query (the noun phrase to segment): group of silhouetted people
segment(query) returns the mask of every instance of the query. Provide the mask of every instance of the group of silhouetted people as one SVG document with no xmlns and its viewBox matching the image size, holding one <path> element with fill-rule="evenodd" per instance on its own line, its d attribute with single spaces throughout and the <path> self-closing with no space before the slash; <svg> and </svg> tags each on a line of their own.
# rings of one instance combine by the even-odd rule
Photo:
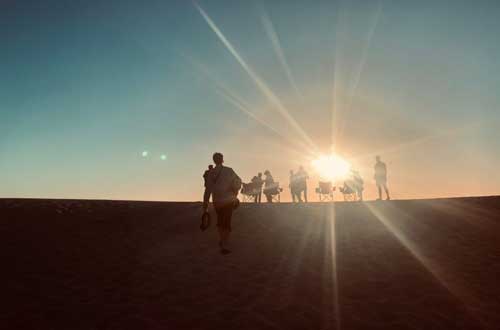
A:
<svg viewBox="0 0 500 330">
<path fill-rule="evenodd" d="M 253 190 L 252 194 L 254 195 L 254 203 L 261 203 L 262 194 L 266 195 L 266 200 L 269 204 L 273 202 L 273 197 L 276 193 L 276 189 L 278 189 L 277 184 L 269 170 L 264 170 L 264 180 L 262 177 L 262 173 L 260 172 L 252 178 L 251 182 L 253 186 Z"/>
<path fill-rule="evenodd" d="M 355 198 L 359 201 L 363 201 L 364 182 L 360 174 L 357 170 L 352 170 L 351 169 L 349 178 L 346 179 L 342 187 L 340 187 L 339 191 L 345 195 L 343 196 L 350 194 L 354 194 Z"/>
<path fill-rule="evenodd" d="M 223 166 L 224 161 L 222 153 L 214 153 L 213 158 L 215 166 L 209 165 L 207 170 L 203 174 L 205 189 L 203 199 L 203 210 L 206 214 L 211 196 L 217 217 L 217 225 L 220 239 L 219 241 L 220 253 L 225 254 L 231 253 L 227 248 L 230 231 L 231 233 L 231 222 L 233 210 L 239 206 L 239 201 L 237 196 L 242 186 L 242 181 L 232 168 Z M 262 192 L 266 197 L 267 202 L 272 203 L 274 195 L 278 194 L 281 190 L 271 174 L 269 170 L 265 170 L 263 179 L 261 172 L 252 178 L 254 202 L 260 204 Z M 307 181 L 309 177 L 307 173 L 301 165 L 297 171 L 290 170 L 290 188 L 293 202 L 307 202 Z M 376 163 L 374 166 L 374 177 L 378 191 L 378 200 L 382 200 L 382 189 L 385 191 L 386 199 L 390 199 L 389 192 L 387 185 L 387 168 L 385 163 L 381 161 L 380 157 L 376 155 Z M 345 181 L 341 191 L 351 191 L 357 194 L 358 200 L 362 201 L 363 197 L 364 183 L 358 171 L 352 169 L 350 178 Z"/>
<path fill-rule="evenodd" d="M 378 192 L 378 200 L 382 200 L 382 188 L 385 192 L 386 196 L 386 200 L 390 200 L 389 191 L 387 185 L 387 168 L 385 163 L 381 161 L 380 156 L 376 156 L 376 162 L 374 166 L 374 177 Z M 363 201 L 364 182 L 360 174 L 357 170 L 351 170 L 350 177 L 344 182 L 344 186 L 340 188 L 340 191 L 344 193 L 352 193 L 356 194 L 359 201 Z"/>
</svg>

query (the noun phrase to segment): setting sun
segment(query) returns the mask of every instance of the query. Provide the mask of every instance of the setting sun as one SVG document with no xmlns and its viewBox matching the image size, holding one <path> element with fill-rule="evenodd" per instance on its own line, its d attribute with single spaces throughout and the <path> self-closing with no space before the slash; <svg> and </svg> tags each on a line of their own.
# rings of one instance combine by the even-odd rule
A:
<svg viewBox="0 0 500 330">
<path fill-rule="evenodd" d="M 326 180 L 333 181 L 345 178 L 349 173 L 351 166 L 348 161 L 341 157 L 335 154 L 329 155 L 323 155 L 316 159 L 310 163 L 320 176 L 321 178 Z"/>
</svg>

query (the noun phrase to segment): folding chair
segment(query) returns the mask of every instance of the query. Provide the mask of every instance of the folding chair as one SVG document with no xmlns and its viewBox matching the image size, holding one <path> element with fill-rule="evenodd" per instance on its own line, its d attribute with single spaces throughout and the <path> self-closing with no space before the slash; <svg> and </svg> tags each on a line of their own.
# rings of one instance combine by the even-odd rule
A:
<svg viewBox="0 0 500 330">
<path fill-rule="evenodd" d="M 254 202 L 255 198 L 258 193 L 257 191 L 258 189 L 255 185 L 255 184 L 251 182 L 249 183 L 244 183 L 243 182 L 241 191 L 242 197 L 242 202 Z"/>
<path fill-rule="evenodd" d="M 264 188 L 264 195 L 268 198 L 268 202 L 280 202 L 280 193 L 284 190 L 279 186 L 279 182 L 276 182 L 270 186 Z"/>
<path fill-rule="evenodd" d="M 319 200 L 320 202 L 329 201 L 333 201 L 333 192 L 335 191 L 335 187 L 333 187 L 331 182 L 323 182 L 319 181 L 317 189 L 316 187 L 316 193 L 318 194 Z"/>
<path fill-rule="evenodd" d="M 356 201 L 357 199 L 357 195 L 354 189 L 352 184 L 346 181 L 345 183 L 344 181 L 344 186 L 339 188 L 339 191 L 343 194 L 344 200 L 345 201 Z"/>
</svg>

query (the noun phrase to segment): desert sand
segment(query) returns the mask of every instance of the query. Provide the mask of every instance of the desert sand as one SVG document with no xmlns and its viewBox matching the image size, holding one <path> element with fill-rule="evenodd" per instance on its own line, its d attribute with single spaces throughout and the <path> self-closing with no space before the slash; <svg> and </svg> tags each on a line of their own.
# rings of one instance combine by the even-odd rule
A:
<svg viewBox="0 0 500 330">
<path fill-rule="evenodd" d="M 500 197 L 297 205 L 288 204 L 260 205 L 244 204 L 235 213 L 230 247 L 233 253 L 223 256 L 218 252 L 215 225 L 205 232 L 199 231 L 200 203 L 5 199 L 0 201 L 0 227 L 1 293 L 0 328 L 5 329 L 398 329 L 500 329 Z"/>
</svg>

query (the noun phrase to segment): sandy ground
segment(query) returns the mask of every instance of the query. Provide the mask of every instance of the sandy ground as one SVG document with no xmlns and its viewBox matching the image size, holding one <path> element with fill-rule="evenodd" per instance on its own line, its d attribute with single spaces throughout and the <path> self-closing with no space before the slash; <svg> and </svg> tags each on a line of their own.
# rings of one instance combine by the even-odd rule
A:
<svg viewBox="0 0 500 330">
<path fill-rule="evenodd" d="M 410 329 L 500 329 L 500 197 L 481 198 L 302 205 L 242 205 L 235 215 L 231 240 L 232 255 L 219 255 L 215 226 L 202 233 L 199 229 L 200 203 L 27 200 L 0 200 L 1 290 L 0 329 Z"/>
</svg>

